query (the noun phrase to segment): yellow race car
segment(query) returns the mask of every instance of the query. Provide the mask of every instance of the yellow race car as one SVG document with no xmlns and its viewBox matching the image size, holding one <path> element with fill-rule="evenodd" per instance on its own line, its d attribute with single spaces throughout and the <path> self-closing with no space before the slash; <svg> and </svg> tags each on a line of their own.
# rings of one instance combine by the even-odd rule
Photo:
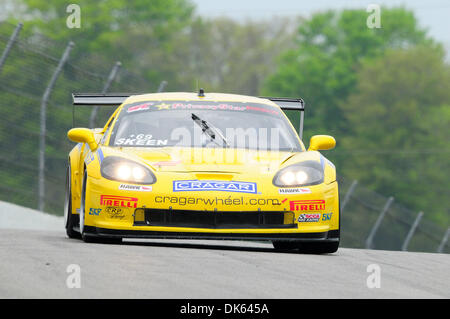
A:
<svg viewBox="0 0 450 319">
<path fill-rule="evenodd" d="M 335 147 L 335 138 L 324 135 L 312 136 L 307 151 L 301 140 L 304 106 L 302 99 L 264 98 L 230 94 L 208 93 L 201 90 L 197 93 L 157 93 L 137 95 L 121 94 L 73 94 L 74 105 L 114 105 L 118 106 L 102 129 L 73 128 L 68 133 L 68 139 L 78 143 L 71 151 L 68 160 L 65 211 L 65 226 L 69 238 L 81 238 L 86 242 L 100 242 L 119 243 L 124 238 L 156 238 L 223 239 L 271 241 L 276 249 L 295 249 L 316 253 L 331 253 L 338 250 L 340 235 L 340 226 L 338 186 L 334 165 L 317 151 Z M 300 113 L 299 135 L 283 111 Z"/>
</svg>

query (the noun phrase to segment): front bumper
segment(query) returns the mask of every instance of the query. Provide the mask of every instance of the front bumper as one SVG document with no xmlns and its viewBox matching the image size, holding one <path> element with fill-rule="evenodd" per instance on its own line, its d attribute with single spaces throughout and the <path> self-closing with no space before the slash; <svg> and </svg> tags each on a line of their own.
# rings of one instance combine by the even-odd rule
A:
<svg viewBox="0 0 450 319">
<path fill-rule="evenodd" d="M 222 192 L 196 192 L 176 193 L 172 192 L 171 184 L 165 185 L 154 185 L 149 192 L 120 190 L 120 183 L 103 179 L 89 178 L 86 195 L 85 231 L 86 235 L 107 237 L 161 238 L 263 240 L 328 241 L 337 241 L 339 237 L 339 210 L 338 187 L 337 182 L 312 186 L 309 194 L 280 194 L 277 187 L 266 186 L 263 192 L 256 194 L 249 194 Z M 156 219 L 155 211 L 166 212 Z M 153 214 L 149 219 L 147 214 L 150 210 Z M 174 218 L 172 212 L 178 213 Z"/>
</svg>

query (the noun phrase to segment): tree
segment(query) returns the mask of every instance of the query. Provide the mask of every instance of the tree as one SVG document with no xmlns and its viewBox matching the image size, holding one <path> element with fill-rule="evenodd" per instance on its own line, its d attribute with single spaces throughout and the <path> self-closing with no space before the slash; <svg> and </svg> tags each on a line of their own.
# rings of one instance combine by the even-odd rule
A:
<svg viewBox="0 0 450 319">
<path fill-rule="evenodd" d="M 98 56 L 97 60 L 110 61 L 110 66 L 115 61 L 120 60 L 126 68 L 132 63 L 136 63 L 136 70 L 140 70 L 140 56 L 147 50 L 157 47 L 162 47 L 176 34 L 190 23 L 194 7 L 188 0 L 137 0 L 130 2 L 126 0 L 101 0 L 97 1 L 83 0 L 77 1 L 81 16 L 80 28 L 69 28 L 67 24 L 73 11 L 67 10 L 70 3 L 64 0 L 22 0 L 13 8 L 21 8 L 18 12 L 10 12 L 9 16 L 11 21 L 18 19 L 26 24 L 25 32 L 33 33 L 37 31 L 50 39 L 65 43 L 71 40 L 75 42 L 76 46 L 71 56 L 71 61 L 75 62 L 88 56 Z"/>
<path fill-rule="evenodd" d="M 448 158 L 450 151 L 448 144 L 450 137 L 450 66 L 445 63 L 445 53 L 440 50 L 431 50 L 428 46 L 390 51 L 384 56 L 372 61 L 365 61 L 356 75 L 358 85 L 355 90 L 341 107 L 348 126 L 348 135 L 342 140 L 340 148 L 335 154 L 345 159 L 340 169 L 345 176 L 357 179 L 374 190 L 384 194 L 395 194 L 397 200 L 418 211 L 421 210 L 446 226 L 450 222 L 449 213 L 450 200 L 448 194 L 450 183 L 447 173 L 450 169 Z"/>
<path fill-rule="evenodd" d="M 348 124 L 342 113 L 342 103 L 354 89 L 356 85 L 356 73 L 363 60 L 373 58 L 382 55 L 385 50 L 391 48 L 407 48 L 421 43 L 433 47 L 437 46 L 418 25 L 413 13 L 402 8 L 395 8 L 391 9 L 383 8 L 381 12 L 382 18 L 382 24 L 380 29 L 369 29 L 366 24 L 368 13 L 363 10 L 345 10 L 341 12 L 331 11 L 314 14 L 310 19 L 303 21 L 298 29 L 295 48 L 282 53 L 279 59 L 277 71 L 266 81 L 263 91 L 265 95 L 300 97 L 304 98 L 306 103 L 306 112 L 305 133 L 311 135 L 319 132 L 332 134 L 337 136 L 338 140 L 346 134 Z"/>
<path fill-rule="evenodd" d="M 217 91 L 240 94 L 258 95 L 264 79 L 276 69 L 275 58 L 282 49 L 289 48 L 292 42 L 292 32 L 288 31 L 292 22 L 287 19 L 280 19 L 272 21 L 256 22 L 248 21 L 244 23 L 227 18 L 219 18 L 211 20 L 197 17 L 186 30 L 175 37 L 168 54 L 163 52 L 147 51 L 145 60 L 150 61 L 160 66 L 160 72 L 175 80 L 169 85 L 176 90 L 192 90 L 196 88 L 197 83 L 208 91 Z"/>
<path fill-rule="evenodd" d="M 37 31 L 47 37 L 62 44 L 53 55 L 59 55 L 68 41 L 72 40 L 76 44 L 70 59 L 72 64 L 89 65 L 98 71 L 99 67 L 103 68 L 102 73 L 107 73 L 115 61 L 120 60 L 124 68 L 133 70 L 146 80 L 145 87 L 148 91 L 155 90 L 163 79 L 169 82 L 168 90 L 194 90 L 198 81 L 205 89 L 258 95 L 266 77 L 275 70 L 275 58 L 280 51 L 290 47 L 292 40 L 291 21 L 287 19 L 277 19 L 260 22 L 240 22 L 227 18 L 206 19 L 194 16 L 194 7 L 188 0 L 141 0 L 130 2 L 126 0 L 98 1 L 81 0 L 76 3 L 80 9 L 80 28 L 69 28 L 66 24 L 71 15 L 67 10 L 69 3 L 63 0 L 48 1 L 44 0 L 22 0 L 8 4 L 9 19 L 19 19 L 25 22 L 24 33 Z"/>
</svg>

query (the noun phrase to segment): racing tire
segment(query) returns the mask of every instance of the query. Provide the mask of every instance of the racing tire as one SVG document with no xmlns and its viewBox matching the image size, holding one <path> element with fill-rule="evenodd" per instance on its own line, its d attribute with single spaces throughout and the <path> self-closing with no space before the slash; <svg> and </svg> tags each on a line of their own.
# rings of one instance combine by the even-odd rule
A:
<svg viewBox="0 0 450 319">
<path fill-rule="evenodd" d="M 339 241 L 335 241 L 337 242 L 320 242 L 304 243 L 300 243 L 298 247 L 298 251 L 301 253 L 310 254 L 326 254 L 335 253 L 338 249 L 339 245 Z"/>
<path fill-rule="evenodd" d="M 272 243 L 275 249 L 281 251 L 292 250 L 298 248 L 298 243 L 294 242 L 286 241 L 273 241 Z"/>
<path fill-rule="evenodd" d="M 117 237 L 112 238 L 110 237 L 99 237 L 95 235 L 91 234 L 85 232 L 84 226 L 85 212 L 86 207 L 85 206 L 86 191 L 87 179 L 87 171 L 85 170 L 84 172 L 82 186 L 80 206 L 80 220 L 79 225 L 81 237 L 84 242 L 89 243 L 115 244 L 122 244 L 122 237 Z"/>
<path fill-rule="evenodd" d="M 64 223 L 66 231 L 67 236 L 70 238 L 81 239 L 81 234 L 73 229 L 78 226 L 78 221 L 76 217 L 72 213 L 72 203 L 71 180 L 71 168 L 70 161 L 67 167 L 66 182 L 65 200 L 64 209 Z"/>
<path fill-rule="evenodd" d="M 301 253 L 310 254 L 324 254 L 333 253 L 337 251 L 339 246 L 339 241 L 333 242 L 304 242 L 278 241 L 272 241 L 273 245 L 276 250 L 281 251 L 289 251 L 296 250 Z"/>
</svg>

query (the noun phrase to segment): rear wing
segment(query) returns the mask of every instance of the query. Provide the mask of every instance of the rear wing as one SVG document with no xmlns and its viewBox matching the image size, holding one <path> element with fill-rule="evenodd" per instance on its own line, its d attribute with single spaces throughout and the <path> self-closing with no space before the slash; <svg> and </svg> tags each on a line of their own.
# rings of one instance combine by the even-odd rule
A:
<svg viewBox="0 0 450 319">
<path fill-rule="evenodd" d="M 72 95 L 73 101 L 73 105 L 82 106 L 103 106 L 101 105 L 109 106 L 120 105 L 129 97 L 133 95 L 137 95 L 140 93 L 104 93 L 106 94 L 98 93 L 73 93 Z"/>
<path fill-rule="evenodd" d="M 95 121 L 97 114 L 99 106 L 118 106 L 122 104 L 127 98 L 133 95 L 137 95 L 140 93 L 72 93 L 73 102 L 72 113 L 72 126 L 76 125 L 75 124 L 75 115 L 74 106 L 92 106 L 94 107 L 91 113 L 89 123 L 89 127 L 93 128 L 95 125 Z"/>
<path fill-rule="evenodd" d="M 302 141 L 303 129 L 304 115 L 305 105 L 304 100 L 300 98 L 289 98 L 267 97 L 260 97 L 266 99 L 267 99 L 273 102 L 279 106 L 283 111 L 299 111 L 300 113 L 299 126 L 299 136 Z"/>
</svg>

